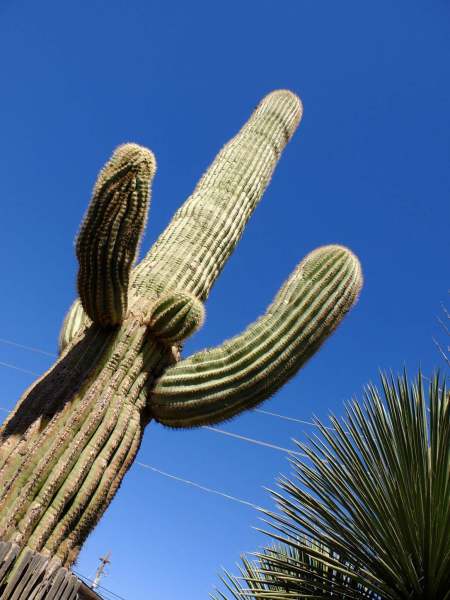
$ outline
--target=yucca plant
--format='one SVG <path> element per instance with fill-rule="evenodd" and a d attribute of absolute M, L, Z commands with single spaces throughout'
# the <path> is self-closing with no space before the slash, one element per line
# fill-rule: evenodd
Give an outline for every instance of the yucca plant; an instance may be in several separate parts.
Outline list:
<path fill-rule="evenodd" d="M 308 459 L 293 458 L 294 479 L 282 478 L 279 483 L 282 492 L 272 492 L 281 512 L 265 512 L 273 530 L 266 532 L 279 545 L 266 548 L 262 553 L 256 553 L 253 562 L 244 557 L 240 578 L 227 574 L 224 581 L 233 598 L 272 599 L 328 598 L 394 600 L 449 600 L 450 591 L 450 401 L 445 382 L 436 375 L 425 392 L 421 373 L 411 385 L 405 375 L 397 379 L 382 376 L 382 395 L 374 385 L 367 386 L 362 404 L 354 401 L 346 407 L 346 417 L 341 421 L 332 417 L 332 429 L 317 421 L 320 434 L 310 438 L 308 444 L 296 442 Z M 224 593 L 218 592 L 216 598 L 228 598 Z"/>
<path fill-rule="evenodd" d="M 321 544 L 310 541 L 308 537 L 301 535 L 295 540 L 296 544 L 280 544 L 265 548 L 261 553 L 255 553 L 256 560 L 250 560 L 244 556 L 242 560 L 242 564 L 239 568 L 240 576 L 236 577 L 227 573 L 223 581 L 225 586 L 232 596 L 239 599 L 246 598 L 274 598 L 282 600 L 288 598 L 318 598 L 329 597 L 332 593 L 334 597 L 351 598 L 366 598 L 377 600 L 378 596 L 350 577 L 346 572 L 351 566 L 342 561 L 342 571 L 338 572 L 326 563 L 331 555 L 329 550 Z M 227 595 L 218 589 L 216 599 L 227 600 Z M 340 586 L 337 585 L 339 577 Z"/>

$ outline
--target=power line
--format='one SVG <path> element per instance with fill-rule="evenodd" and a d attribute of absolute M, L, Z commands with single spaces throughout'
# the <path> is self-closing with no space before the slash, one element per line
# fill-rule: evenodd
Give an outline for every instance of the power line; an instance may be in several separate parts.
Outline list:
<path fill-rule="evenodd" d="M 278 413 L 276 413 L 262 409 L 254 409 L 253 412 L 255 412 L 266 415 L 271 416 L 285 420 L 296 422 L 309 425 L 313 425 L 315 424 L 308 421 L 299 419 L 289 416 L 282 415 Z"/>
<path fill-rule="evenodd" d="M 0 338 L 0 343 L 4 343 L 5 344 L 23 349 L 37 353 L 52 357 L 56 357 L 57 355 L 56 353 L 52 353 L 41 349 L 25 345 L 9 340 L 2 338 Z"/>
<path fill-rule="evenodd" d="M 213 489 L 197 483 L 166 472 L 150 465 L 137 461 L 136 460 L 136 464 L 142 467 L 150 470 L 171 479 L 191 486 L 201 490 L 205 492 L 221 496 L 229 500 L 233 501 L 249 506 L 258 510 L 265 510 L 251 502 L 237 497 L 221 491 Z"/>
<path fill-rule="evenodd" d="M 256 412 L 270 416 L 276 417 L 281 419 L 316 427 L 318 426 L 318 424 L 310 421 L 303 420 L 288 416 L 283 415 L 262 409 L 254 409 L 253 413 Z M 335 427 L 323 426 L 324 428 L 329 430 L 336 431 Z"/>
<path fill-rule="evenodd" d="M 119 600 L 127 600 L 127 599 L 120 595 L 116 593 L 101 585 L 98 585 L 97 588 L 102 590 L 102 596 L 104 591 L 111 595 L 110 597 L 116 598 Z M 87 577 L 76 571 L 72 569 L 72 572 L 83 581 L 92 583 L 95 581 L 94 580 Z"/>
<path fill-rule="evenodd" d="M 280 451 L 287 453 L 306 457 L 306 454 L 295 451 L 263 441 L 252 438 L 223 430 L 221 429 L 209 426 L 204 426 L 201 428 L 218 433 L 258 445 L 271 448 Z"/>
<path fill-rule="evenodd" d="M 39 374 L 33 371 L 32 371 L 18 367 L 14 365 L 0 361 L 0 366 L 1 366 L 19 371 L 28 374 L 35 376 L 39 376 Z"/>

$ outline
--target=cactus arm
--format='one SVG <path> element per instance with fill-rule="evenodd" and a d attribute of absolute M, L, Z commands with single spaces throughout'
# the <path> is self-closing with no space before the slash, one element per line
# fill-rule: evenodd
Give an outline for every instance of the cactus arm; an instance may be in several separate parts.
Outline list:
<path fill-rule="evenodd" d="M 84 309 L 91 320 L 103 327 L 120 324 L 123 320 L 127 310 L 127 301 L 129 274 L 137 251 L 139 240 L 144 228 L 150 200 L 149 186 L 156 170 L 154 155 L 148 150 L 135 144 L 125 144 L 118 147 L 111 158 L 100 173 L 94 188 L 92 199 L 79 233 L 76 245 L 76 252 L 79 263 L 78 282 L 78 291 Z"/>
<path fill-rule="evenodd" d="M 174 293 L 161 296 L 154 304 L 149 314 L 147 323 L 153 334 L 158 338 L 168 344 L 179 344 L 202 326 L 205 317 L 205 313 L 203 305 L 194 295 L 183 291 L 175 291 Z"/>
<path fill-rule="evenodd" d="M 315 250 L 301 262 L 281 289 L 264 316 L 259 319 L 240 335 L 215 348 L 197 353 L 167 369 L 156 383 L 150 402 L 150 409 L 155 419 L 166 425 L 177 427 L 189 427 L 222 421 L 265 400 L 284 384 L 318 349 L 328 336 L 337 326 L 357 298 L 362 284 L 362 277 L 359 261 L 349 250 L 340 246 L 327 246 Z"/>
<path fill-rule="evenodd" d="M 59 355 L 61 355 L 65 349 L 75 338 L 79 334 L 91 324 L 91 321 L 83 309 L 80 299 L 76 299 L 71 306 L 63 321 L 59 337 L 58 345 Z"/>
<path fill-rule="evenodd" d="M 282 151 L 299 124 L 302 112 L 301 102 L 294 93 L 284 90 L 278 90 L 265 97 L 239 133 L 222 149 L 189 198 L 176 213 L 171 223 L 155 244 L 145 259 L 134 269 L 131 294 L 152 300 L 164 292 L 181 289 L 192 293 L 201 300 L 205 299 L 225 262 L 235 247 L 251 214 L 255 208 L 269 182 Z"/>

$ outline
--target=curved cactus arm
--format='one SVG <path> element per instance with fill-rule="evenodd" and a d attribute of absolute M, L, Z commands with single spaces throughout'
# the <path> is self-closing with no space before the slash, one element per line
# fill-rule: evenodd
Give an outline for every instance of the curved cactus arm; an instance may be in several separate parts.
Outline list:
<path fill-rule="evenodd" d="M 78 282 L 78 292 L 85 311 L 94 322 L 102 326 L 109 326 L 121 323 L 126 315 L 129 274 L 136 255 L 139 241 L 145 225 L 150 199 L 149 187 L 156 170 L 156 163 L 153 155 L 149 150 L 135 144 L 125 144 L 118 147 L 99 175 L 93 191 L 93 195 L 77 239 L 76 252 L 79 263 Z"/>
<path fill-rule="evenodd" d="M 249 218 L 266 188 L 283 149 L 294 133 L 302 114 L 302 106 L 298 97 L 290 91 L 280 90 L 271 93 L 262 100 L 249 120 L 235 137 L 222 149 L 189 198 L 175 214 L 171 223 L 142 262 L 134 269 L 132 287 L 134 295 L 152 300 L 164 292 L 181 289 L 192 293 L 201 300 L 205 299 L 225 262 L 235 247 Z"/>
<path fill-rule="evenodd" d="M 193 295 L 187 292 L 181 291 L 175 291 L 174 293 L 161 296 L 153 306 L 147 318 L 147 323 L 153 334 L 158 338 L 169 344 L 180 344 L 202 326 L 205 316 L 205 312 L 203 304 Z"/>
<path fill-rule="evenodd" d="M 199 352 L 169 368 L 156 383 L 150 402 L 150 408 L 154 417 L 163 424 L 176 427 L 186 427 L 218 422 L 256 405 L 266 399 L 284 384 L 318 349 L 328 336 L 337 326 L 357 298 L 362 284 L 362 274 L 358 259 L 347 249 L 341 246 L 332 245 L 317 249 L 304 258 L 281 289 L 265 314 L 241 334 L 216 348 Z"/>
<path fill-rule="evenodd" d="M 60 331 L 58 343 L 58 353 L 61 355 L 65 349 L 76 336 L 83 330 L 89 326 L 92 322 L 85 312 L 79 299 L 76 299 L 71 306 L 65 317 Z"/>

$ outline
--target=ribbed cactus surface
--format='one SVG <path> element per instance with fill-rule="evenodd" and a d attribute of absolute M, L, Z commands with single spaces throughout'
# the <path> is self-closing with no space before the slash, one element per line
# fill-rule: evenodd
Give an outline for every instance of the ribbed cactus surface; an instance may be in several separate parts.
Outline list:
<path fill-rule="evenodd" d="M 150 151 L 135 144 L 125 144 L 117 148 L 110 160 L 99 174 L 88 210 L 77 240 L 76 252 L 79 263 L 78 282 L 78 290 L 84 310 L 93 321 L 104 327 L 121 324 L 126 316 L 128 301 L 128 287 L 130 271 L 135 258 L 139 241 L 144 228 L 149 208 L 150 192 L 149 187 L 156 169 L 155 159 Z"/>
<path fill-rule="evenodd" d="M 298 97 L 284 89 L 267 95 L 238 134 L 222 149 L 193 192 L 141 263 L 132 269 L 145 223 L 156 164 L 151 151 L 131 143 L 119 147 L 99 175 L 77 242 L 79 297 L 68 312 L 60 336 L 60 357 L 54 366 L 29 388 L 0 431 L 0 540 L 18 547 L 17 559 L 0 580 L 0 591 L 31 550 L 51 557 L 65 567 L 73 563 L 83 542 L 109 504 L 138 451 L 145 425 L 153 419 L 170 426 L 189 427 L 222 421 L 267 399 L 313 355 L 354 303 L 362 285 L 361 267 L 355 256 L 343 246 L 331 245 L 316 249 L 300 262 L 263 316 L 242 333 L 218 347 L 180 359 L 181 343 L 204 322 L 204 303 L 213 284 L 238 241 L 247 222 L 271 178 L 276 163 L 300 121 L 302 108 Z"/>

